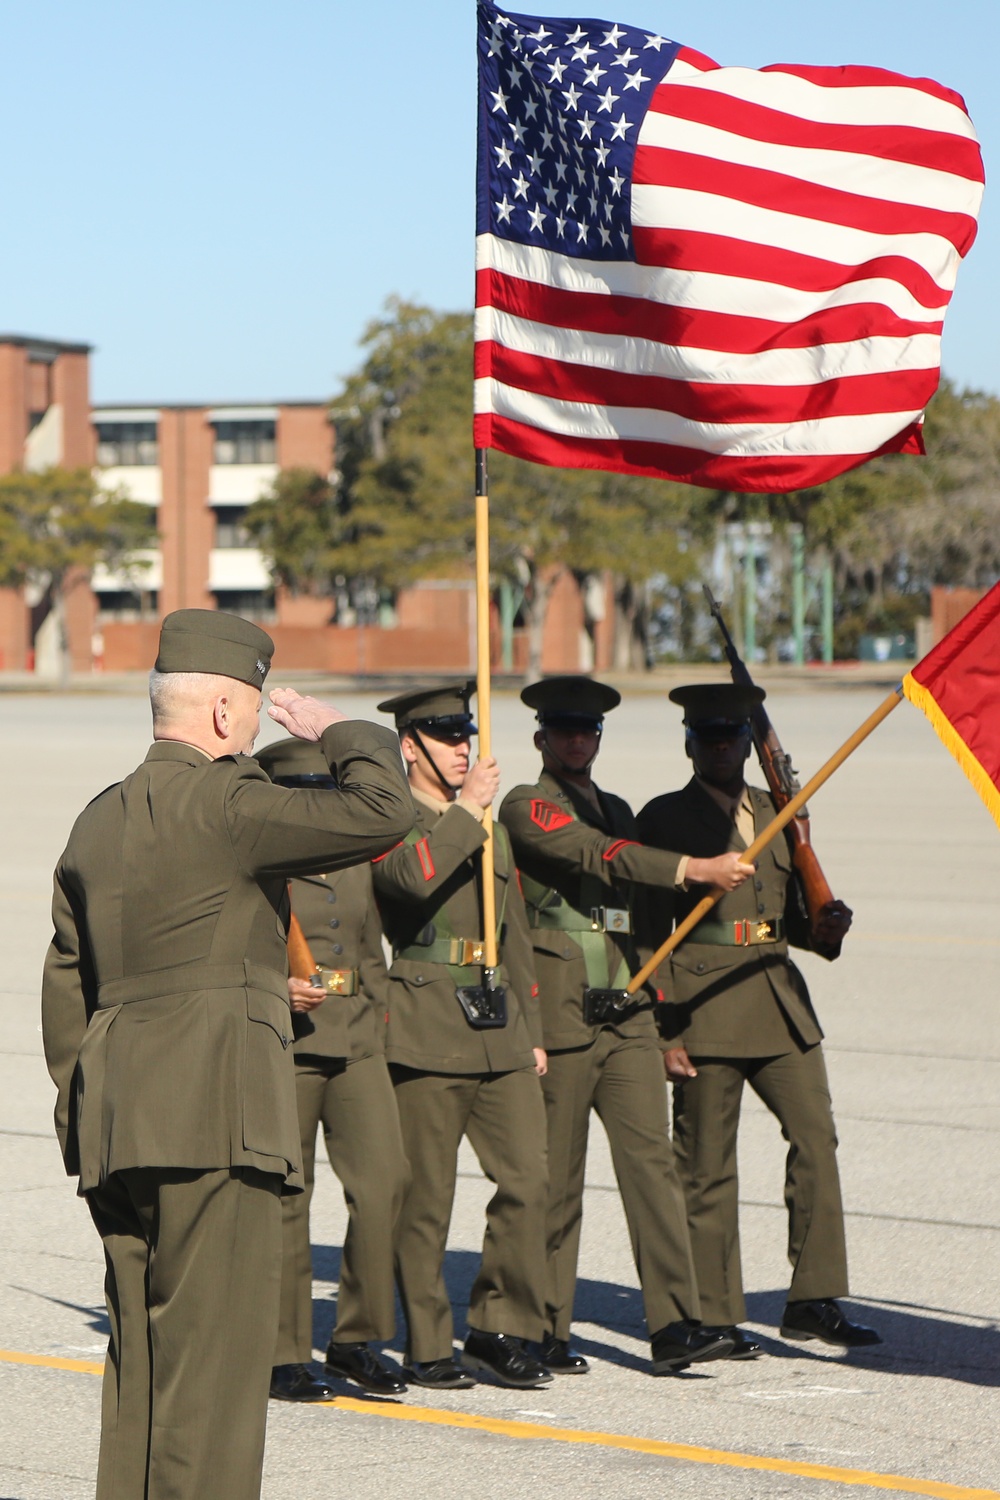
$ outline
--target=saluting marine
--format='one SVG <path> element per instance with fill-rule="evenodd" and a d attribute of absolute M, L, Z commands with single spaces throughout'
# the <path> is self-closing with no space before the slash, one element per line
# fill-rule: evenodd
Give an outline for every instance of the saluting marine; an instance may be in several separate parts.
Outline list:
<path fill-rule="evenodd" d="M 637 841 L 633 816 L 627 802 L 596 787 L 590 772 L 599 750 L 605 714 L 620 704 L 618 691 L 583 676 L 559 676 L 533 684 L 521 692 L 522 701 L 537 711 L 536 747 L 542 752 L 543 770 L 538 783 L 516 787 L 505 799 L 499 815 L 511 838 L 526 903 L 540 991 L 548 1069 L 543 1081 L 548 1123 L 549 1178 L 546 1332 L 540 1356 L 553 1373 L 585 1373 L 587 1361 L 569 1346 L 580 1237 L 590 1110 L 595 1109 L 606 1128 L 641 1283 L 655 1374 L 668 1374 L 693 1362 L 728 1356 L 733 1347 L 727 1336 L 702 1329 L 682 1191 L 672 1158 L 662 1057 L 652 1013 L 655 1001 L 648 989 L 631 999 L 621 992 L 649 951 L 644 942 L 645 889 L 699 880 L 736 885 L 750 873 L 733 854 L 703 861 L 644 847 Z"/>
<path fill-rule="evenodd" d="M 68 1173 L 76 1174 L 104 1244 L 110 1343 L 105 1369 L 97 1494 L 100 1500 L 251 1500 L 259 1495 L 270 1374 L 277 1326 L 281 1254 L 281 1191 L 302 1187 L 285 954 L 289 874 L 332 870 L 381 853 L 406 833 L 411 813 L 397 745 L 383 727 L 345 720 L 339 711 L 285 689 L 272 693 L 272 716 L 293 733 L 319 742 L 339 793 L 283 790 L 250 758 L 273 642 L 245 620 L 214 611 L 180 610 L 165 617 L 150 687 L 155 742 L 136 772 L 96 797 L 77 819 L 55 874 L 54 935 L 46 960 L 42 996 L 43 1033 L 49 1070 L 57 1086 L 56 1124 Z"/>
<path fill-rule="evenodd" d="M 786 835 L 776 837 L 760 854 L 754 880 L 723 898 L 673 954 L 659 977 L 668 1002 L 660 1010 L 668 1075 L 674 1080 L 674 1148 L 686 1195 L 704 1319 L 743 1343 L 748 1337 L 738 1326 L 745 1316 L 738 1225 L 737 1133 L 742 1089 L 747 1082 L 779 1122 L 788 1145 L 785 1191 L 789 1214 L 788 1254 L 794 1271 L 780 1330 L 784 1337 L 855 1347 L 881 1342 L 874 1330 L 851 1322 L 834 1300 L 848 1292 L 847 1260 L 832 1108 L 821 1043 L 822 1035 L 803 977 L 789 958 L 789 944 L 835 960 L 851 922 L 851 911 L 840 901 L 829 902 L 810 929 Z M 704 856 L 745 849 L 776 815 L 770 794 L 744 784 L 744 766 L 751 747 L 750 711 L 766 696 L 756 685 L 716 684 L 677 688 L 668 696 L 684 708 L 685 744 L 696 774 L 683 790 L 653 799 L 638 816 L 639 836 L 658 847 L 678 843 Z M 693 894 L 663 891 L 654 896 L 654 939 L 660 942 L 697 902 Z"/>
<path fill-rule="evenodd" d="M 388 982 L 369 863 L 305 876 L 290 881 L 291 910 L 310 954 L 309 975 L 288 978 L 305 1192 L 284 1198 L 281 1310 L 271 1383 L 271 1397 L 295 1401 L 328 1400 L 332 1388 L 309 1371 L 313 1337 L 312 1278 L 309 1213 L 314 1181 L 317 1130 L 321 1123 L 330 1163 L 342 1183 L 349 1216 L 340 1269 L 336 1323 L 326 1355 L 325 1376 L 353 1381 L 369 1391 L 390 1396 L 405 1391 L 405 1384 L 368 1345 L 391 1339 L 396 1328 L 392 1244 L 407 1173 L 395 1099 L 384 1056 Z M 255 757 L 276 785 L 311 790 L 336 789 L 319 746 L 290 737 L 265 747 Z"/>
<path fill-rule="evenodd" d="M 495 885 L 501 989 L 479 985 L 484 958 L 480 852 L 486 837 L 482 820 L 498 789 L 499 771 L 492 757 L 470 764 L 470 741 L 476 730 L 468 705 L 474 683 L 409 691 L 379 704 L 380 711 L 394 714 L 408 774 L 416 826 L 404 842 L 374 863 L 374 881 L 385 930 L 392 947 L 387 1053 L 412 1177 L 397 1229 L 397 1280 L 409 1328 L 404 1373 L 411 1382 L 437 1389 L 473 1385 L 469 1370 L 489 1370 L 505 1385 L 534 1388 L 552 1377 L 523 1345 L 542 1336 L 546 1191 L 545 1112 L 538 1076 L 545 1064 L 528 929 L 512 858 L 501 830 L 495 841 Z M 451 1308 L 442 1270 L 455 1187 L 458 1148 L 465 1134 L 496 1190 L 489 1204 L 481 1264 L 471 1293 L 462 1368 L 455 1362 Z"/>

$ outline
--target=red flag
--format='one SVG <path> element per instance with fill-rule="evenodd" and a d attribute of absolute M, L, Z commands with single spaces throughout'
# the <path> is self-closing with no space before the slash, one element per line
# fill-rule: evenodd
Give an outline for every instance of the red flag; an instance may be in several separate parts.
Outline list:
<path fill-rule="evenodd" d="M 1000 582 L 902 679 L 905 696 L 926 714 L 945 746 L 950 750 L 986 804 L 996 822 L 1000 825 Z"/>

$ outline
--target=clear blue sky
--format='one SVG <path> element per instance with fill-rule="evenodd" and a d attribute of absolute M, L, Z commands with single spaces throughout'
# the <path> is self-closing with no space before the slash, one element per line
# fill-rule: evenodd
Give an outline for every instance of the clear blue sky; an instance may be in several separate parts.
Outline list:
<path fill-rule="evenodd" d="M 94 342 L 94 394 L 98 400 L 198 401 L 325 396 L 359 363 L 358 335 L 392 292 L 450 310 L 471 304 L 474 211 L 475 17 L 473 0 L 370 0 L 359 6 L 340 0 L 169 0 L 35 0 L 1 9 L 0 44 L 5 61 L 0 116 L 5 233 L 0 240 L 0 329 Z M 646 26 L 731 64 L 860 62 L 933 77 L 962 92 L 981 136 L 988 172 L 1000 139 L 996 66 L 996 0 L 842 0 L 828 8 L 798 0 L 666 4 L 663 0 L 624 0 L 621 6 L 519 3 L 517 8 L 552 15 L 591 15 Z M 1000 230 L 989 190 L 979 238 L 961 272 L 945 331 L 944 369 L 958 383 L 1000 392 Z"/>

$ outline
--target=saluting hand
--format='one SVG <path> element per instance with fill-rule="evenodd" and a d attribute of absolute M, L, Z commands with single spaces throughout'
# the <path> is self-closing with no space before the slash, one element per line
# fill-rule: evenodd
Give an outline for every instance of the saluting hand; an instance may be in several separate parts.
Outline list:
<path fill-rule="evenodd" d="M 686 882 L 711 885 L 719 888 L 726 892 L 730 892 L 742 885 L 744 881 L 755 874 L 755 866 L 743 863 L 738 852 L 729 852 L 710 859 L 694 858 L 689 859 L 686 875 Z"/>
<path fill-rule="evenodd" d="M 332 705 L 324 703 L 314 697 L 301 695 L 293 689 L 280 688 L 272 690 L 269 694 L 272 706 L 268 710 L 269 716 L 295 736 L 307 741 L 318 741 L 327 727 L 334 723 L 346 720 L 348 716 Z"/>
<path fill-rule="evenodd" d="M 479 759 L 470 767 L 463 780 L 460 795 L 464 799 L 469 800 L 479 807 L 485 809 L 491 805 L 498 793 L 500 780 L 500 772 L 495 757 L 487 756 Z"/>

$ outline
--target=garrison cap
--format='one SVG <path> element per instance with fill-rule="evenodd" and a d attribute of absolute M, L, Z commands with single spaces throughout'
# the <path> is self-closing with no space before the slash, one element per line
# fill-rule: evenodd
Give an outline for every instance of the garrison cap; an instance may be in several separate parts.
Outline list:
<path fill-rule="evenodd" d="M 377 704 L 378 711 L 393 715 L 398 731 L 414 724 L 418 728 L 452 731 L 461 729 L 472 735 L 477 731 L 468 701 L 477 688 L 474 679 L 458 683 L 413 688 Z"/>
<path fill-rule="evenodd" d="M 328 781 L 332 779 L 330 769 L 318 742 L 305 740 L 292 736 L 263 747 L 254 757 L 274 782 L 286 779 L 318 778 Z"/>
<path fill-rule="evenodd" d="M 764 701 L 766 695 L 763 689 L 753 684 L 714 683 L 687 685 L 673 689 L 669 694 L 670 700 L 684 707 L 684 722 L 690 728 L 736 726 L 745 725 L 750 719 L 754 708 Z"/>
<path fill-rule="evenodd" d="M 168 614 L 162 622 L 155 670 L 162 673 L 189 672 L 223 675 L 261 689 L 269 669 L 274 649 L 272 638 L 256 625 L 240 617 L 220 611 L 200 609 L 181 609 Z"/>
<path fill-rule="evenodd" d="M 536 709 L 538 722 L 543 725 L 600 727 L 606 713 L 618 706 L 622 697 L 616 689 L 582 674 L 549 676 L 521 690 L 521 699 L 527 706 Z"/>

